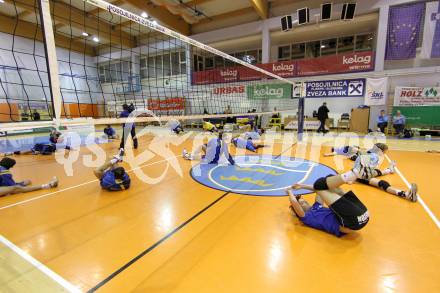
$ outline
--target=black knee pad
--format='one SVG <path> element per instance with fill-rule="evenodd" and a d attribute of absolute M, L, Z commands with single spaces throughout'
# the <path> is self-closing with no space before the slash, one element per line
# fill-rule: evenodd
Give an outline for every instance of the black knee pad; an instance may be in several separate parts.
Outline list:
<path fill-rule="evenodd" d="M 322 177 L 316 180 L 313 186 L 315 190 L 328 190 L 328 186 L 326 182 L 326 178 L 329 176 L 325 177 Z"/>
<path fill-rule="evenodd" d="M 384 190 L 385 192 L 390 186 L 390 184 L 386 181 L 384 180 L 380 180 L 378 184 L 378 186 Z"/>

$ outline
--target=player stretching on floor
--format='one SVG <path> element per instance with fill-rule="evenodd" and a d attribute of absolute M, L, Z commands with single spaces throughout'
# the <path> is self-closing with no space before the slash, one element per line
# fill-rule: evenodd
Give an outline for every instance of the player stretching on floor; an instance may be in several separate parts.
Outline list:
<path fill-rule="evenodd" d="M 101 166 L 94 170 L 94 175 L 100 180 L 100 184 L 103 189 L 110 191 L 118 191 L 128 189 L 130 186 L 131 181 L 130 178 L 123 167 L 117 166 L 117 163 L 122 161 L 121 150 L 119 155 L 114 156 L 114 158 L 108 161 Z"/>
<path fill-rule="evenodd" d="M 235 164 L 233 157 L 229 154 L 228 145 L 225 139 L 223 139 L 223 132 L 220 132 L 217 138 L 211 138 L 207 144 L 204 144 L 198 147 L 192 154 L 187 152 L 185 148 L 183 151 L 183 158 L 187 160 L 201 160 L 201 163 L 206 164 L 218 164 L 221 157 L 223 155 L 225 156 L 231 165 Z M 200 155 L 203 151 L 206 155 Z"/>
<path fill-rule="evenodd" d="M 218 130 L 216 126 L 210 122 L 208 121 L 203 121 L 203 129 L 205 130 L 213 133 L 214 132 L 218 132 Z"/>
<path fill-rule="evenodd" d="M 49 137 L 49 142 L 47 143 L 37 143 L 29 150 L 19 151 L 9 152 L 5 153 L 5 156 L 14 155 L 31 154 L 38 155 L 36 154 L 48 155 L 53 154 L 57 149 L 57 143 L 62 143 L 64 140 L 61 133 L 55 130 L 52 130 Z M 67 150 L 71 150 L 71 147 L 67 145 L 63 147 Z"/>
<path fill-rule="evenodd" d="M 55 176 L 49 183 L 40 185 L 31 186 L 31 180 L 25 180 L 21 182 L 15 182 L 11 173 L 10 170 L 16 163 L 15 159 L 9 158 L 3 158 L 0 162 L 0 196 L 5 196 L 11 194 L 24 193 L 42 189 L 46 189 L 53 188 L 58 186 L 58 180 Z"/>
<path fill-rule="evenodd" d="M 299 196 L 295 196 L 289 188 L 287 191 L 293 212 L 297 215 L 301 222 L 310 227 L 321 230 L 340 237 L 347 233 L 350 233 L 362 229 L 369 222 L 369 214 L 367 209 L 364 204 L 360 201 L 352 191 L 346 192 L 339 187 L 346 182 L 342 175 L 335 175 L 324 178 L 320 178 L 312 185 L 296 184 L 291 187 L 297 189 L 305 189 L 317 192 L 316 195 L 315 203 L 311 206 Z M 324 202 L 328 207 L 324 207 Z"/>
<path fill-rule="evenodd" d="M 257 152 L 258 149 L 264 147 L 264 145 L 255 143 L 253 141 L 251 138 L 245 139 L 244 139 L 240 137 L 236 137 L 231 139 L 231 143 L 236 147 L 239 148 L 246 149 L 253 152 Z"/>
<path fill-rule="evenodd" d="M 104 131 L 105 137 L 106 135 L 108 139 L 116 139 L 119 137 L 116 135 L 116 131 L 112 127 L 111 125 L 107 125 L 105 129 L 104 127 L 103 133 Z"/>
<path fill-rule="evenodd" d="M 176 120 L 170 120 L 168 123 L 168 125 L 171 131 L 172 131 L 176 134 L 181 134 L 179 133 L 184 132 L 184 129 L 182 127 L 180 122 Z"/>

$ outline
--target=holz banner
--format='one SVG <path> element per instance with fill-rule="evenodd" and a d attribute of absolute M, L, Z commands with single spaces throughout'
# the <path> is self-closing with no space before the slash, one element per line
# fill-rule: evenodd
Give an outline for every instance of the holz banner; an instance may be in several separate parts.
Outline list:
<path fill-rule="evenodd" d="M 348 80 L 326 80 L 322 81 L 306 82 L 306 98 L 320 98 L 343 97 L 364 97 L 365 89 L 365 79 L 352 79 Z"/>
<path fill-rule="evenodd" d="M 267 84 L 255 85 L 247 86 L 247 95 L 248 99 L 275 99 L 288 98 L 292 98 L 292 85 L 288 84 L 277 84 Z"/>
<path fill-rule="evenodd" d="M 366 91 L 364 104 L 367 105 L 386 105 L 387 96 L 388 90 L 388 79 L 389 78 L 386 77 L 382 78 L 368 78 L 367 80 L 366 87 Z"/>
<path fill-rule="evenodd" d="M 413 106 L 440 106 L 440 87 L 396 87 L 395 89 L 394 106 L 399 106 L 403 107 L 408 106 L 408 107 Z"/>

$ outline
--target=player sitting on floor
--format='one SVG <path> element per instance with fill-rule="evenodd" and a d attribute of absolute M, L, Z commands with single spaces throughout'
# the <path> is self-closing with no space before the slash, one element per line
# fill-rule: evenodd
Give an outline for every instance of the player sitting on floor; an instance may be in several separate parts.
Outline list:
<path fill-rule="evenodd" d="M 367 209 L 364 204 L 360 201 L 352 191 L 345 192 L 339 187 L 346 182 L 340 174 L 321 178 L 315 181 L 314 186 L 302 184 L 296 184 L 291 187 L 294 189 L 306 189 L 316 192 L 316 202 L 311 206 L 299 196 L 295 196 L 289 188 L 287 191 L 291 205 L 292 210 L 305 225 L 330 233 L 339 237 L 351 232 L 362 229 L 369 222 L 369 214 Z M 324 207 L 324 202 L 328 207 Z"/>
<path fill-rule="evenodd" d="M 216 126 L 210 122 L 208 121 L 203 121 L 203 129 L 205 130 L 213 133 L 214 132 L 218 132 L 218 130 Z"/>
<path fill-rule="evenodd" d="M 170 120 L 168 123 L 168 125 L 171 131 L 172 131 L 176 134 L 179 134 L 184 131 L 183 127 L 182 127 L 180 122 L 176 120 Z"/>
<path fill-rule="evenodd" d="M 222 154 L 225 156 L 231 165 L 236 164 L 233 158 L 230 154 L 228 149 L 228 145 L 225 138 L 223 140 L 223 132 L 219 132 L 218 137 L 212 138 L 209 140 L 207 144 L 204 144 L 198 147 L 192 154 L 187 152 L 185 148 L 183 151 L 183 158 L 187 160 L 201 160 L 201 163 L 206 164 L 218 164 Z M 206 155 L 200 155 L 203 151 Z"/>
<path fill-rule="evenodd" d="M 46 189 L 53 188 L 58 186 L 58 180 L 55 176 L 49 183 L 40 185 L 31 186 L 31 180 L 25 180 L 21 182 L 15 182 L 10 170 L 16 163 L 15 159 L 9 158 L 3 158 L 0 162 L 0 196 L 5 196 L 11 194 L 24 193 L 42 189 Z"/>
<path fill-rule="evenodd" d="M 344 146 L 340 147 L 332 147 L 330 153 L 326 153 L 322 156 L 326 157 L 340 155 L 348 157 L 350 160 L 354 161 L 356 160 L 360 150 L 361 149 L 357 146 Z"/>
<path fill-rule="evenodd" d="M 100 180 L 100 184 L 103 189 L 110 191 L 118 191 L 128 189 L 130 186 L 131 181 L 130 178 L 123 167 L 117 166 L 117 163 L 122 161 L 122 157 L 119 153 L 119 155 L 114 156 L 114 158 L 108 161 L 101 166 L 94 170 L 95 176 Z"/>
<path fill-rule="evenodd" d="M 116 131 L 112 127 L 111 125 L 107 125 L 104 129 L 103 131 L 105 135 L 106 135 L 108 139 L 116 139 L 119 137 L 116 135 Z"/>
<path fill-rule="evenodd" d="M 231 143 L 236 147 L 239 148 L 246 149 L 253 152 L 257 152 L 258 148 L 260 148 L 264 147 L 264 145 L 255 143 L 253 141 L 251 138 L 245 139 L 240 137 L 236 137 L 231 139 Z"/>

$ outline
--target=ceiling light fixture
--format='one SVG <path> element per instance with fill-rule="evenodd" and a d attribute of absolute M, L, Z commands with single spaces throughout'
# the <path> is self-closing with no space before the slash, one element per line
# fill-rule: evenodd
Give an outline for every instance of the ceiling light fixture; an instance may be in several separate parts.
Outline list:
<path fill-rule="evenodd" d="M 141 15 L 141 17 L 146 18 L 148 17 L 148 14 L 146 12 L 142 12 Z"/>
<path fill-rule="evenodd" d="M 99 38 L 95 36 L 94 38 L 93 36 L 93 41 L 95 42 L 99 42 Z"/>
<path fill-rule="evenodd" d="M 82 36 L 87 37 L 90 35 L 86 32 L 82 32 Z M 2 0 L 0 0 L 0 1 L 1 1 Z"/>

